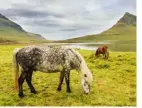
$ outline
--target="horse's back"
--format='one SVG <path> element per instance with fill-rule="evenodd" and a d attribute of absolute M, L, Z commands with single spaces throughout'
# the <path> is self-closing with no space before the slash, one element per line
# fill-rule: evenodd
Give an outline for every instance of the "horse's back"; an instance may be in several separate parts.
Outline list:
<path fill-rule="evenodd" d="M 21 67 L 26 69 L 27 68 L 31 68 L 35 70 L 43 71 L 45 72 L 60 71 L 64 68 L 68 68 L 69 69 L 78 67 L 80 65 L 76 65 L 79 64 L 77 56 L 71 51 L 71 49 L 60 47 L 53 47 L 47 46 L 43 47 L 39 46 L 27 46 L 29 47 L 25 47 L 19 50 L 17 54 L 17 60 Z"/>
<path fill-rule="evenodd" d="M 96 53 L 97 54 L 105 54 L 107 52 L 108 46 L 101 46 L 97 48 Z"/>

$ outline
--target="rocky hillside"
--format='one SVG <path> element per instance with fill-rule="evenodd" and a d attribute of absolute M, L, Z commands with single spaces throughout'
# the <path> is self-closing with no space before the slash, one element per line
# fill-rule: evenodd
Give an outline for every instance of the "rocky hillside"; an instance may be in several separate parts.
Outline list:
<path fill-rule="evenodd" d="M 126 12 L 123 17 L 119 20 L 117 24 L 118 24 L 122 23 L 120 24 L 124 23 L 123 24 L 136 26 L 136 16 L 131 14 L 127 12 Z"/>

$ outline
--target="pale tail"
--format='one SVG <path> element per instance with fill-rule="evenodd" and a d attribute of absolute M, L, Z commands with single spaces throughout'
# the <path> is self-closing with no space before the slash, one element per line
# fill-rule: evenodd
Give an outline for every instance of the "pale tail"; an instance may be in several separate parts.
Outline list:
<path fill-rule="evenodd" d="M 13 66 L 13 74 L 15 82 L 15 88 L 18 92 L 18 84 L 19 72 L 19 68 L 16 57 L 17 52 L 21 49 L 20 48 L 16 48 L 14 51 L 13 56 L 13 64 L 12 62 Z"/>

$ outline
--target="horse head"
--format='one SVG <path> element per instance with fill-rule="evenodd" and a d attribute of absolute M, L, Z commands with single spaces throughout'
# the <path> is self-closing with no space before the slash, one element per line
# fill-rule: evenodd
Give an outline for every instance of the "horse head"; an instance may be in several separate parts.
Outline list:
<path fill-rule="evenodd" d="M 84 93 L 87 94 L 90 92 L 90 88 L 92 85 L 93 78 L 92 74 L 87 66 L 87 64 L 83 61 L 82 60 L 81 67 L 81 83 L 84 90 Z"/>
<path fill-rule="evenodd" d="M 86 71 L 87 72 L 83 74 L 81 78 L 81 83 L 84 90 L 84 93 L 87 94 L 90 92 L 90 89 L 92 85 L 93 77 L 91 73 L 92 72 Z"/>
<path fill-rule="evenodd" d="M 93 78 L 92 74 L 87 65 L 84 59 L 77 51 L 73 50 L 72 51 L 77 54 L 77 56 L 81 59 L 80 70 L 81 84 L 83 88 L 85 94 L 88 94 L 90 92 L 90 88 L 92 85 Z"/>

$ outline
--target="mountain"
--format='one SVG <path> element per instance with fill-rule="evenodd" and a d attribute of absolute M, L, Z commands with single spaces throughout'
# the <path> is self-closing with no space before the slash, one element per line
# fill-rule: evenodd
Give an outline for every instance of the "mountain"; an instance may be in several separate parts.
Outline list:
<path fill-rule="evenodd" d="M 123 15 L 123 17 L 118 20 L 112 27 L 105 31 L 99 34 L 91 35 L 89 35 L 81 37 L 71 39 L 60 41 L 57 42 L 67 42 L 72 43 L 77 42 L 75 43 L 86 42 L 101 42 L 99 41 L 106 43 L 104 42 L 109 42 L 112 44 L 108 44 L 108 45 L 111 50 L 118 51 L 136 51 L 136 16 L 131 14 L 127 12 Z"/>
<path fill-rule="evenodd" d="M 131 14 L 127 12 L 126 12 L 122 18 L 116 23 L 119 24 L 121 23 L 122 25 L 122 23 L 128 25 L 132 25 L 136 26 L 136 16 Z"/>
<path fill-rule="evenodd" d="M 39 38 L 41 40 L 45 40 L 47 39 L 43 37 L 39 34 L 38 34 L 27 32 L 28 34 L 34 38 Z"/>
<path fill-rule="evenodd" d="M 9 28 L 10 29 L 11 28 L 18 31 L 23 32 L 25 32 L 20 25 L 16 24 L 15 22 L 11 21 L 7 18 L 1 14 L 0 15 L 0 29 L 3 28 Z"/>
<path fill-rule="evenodd" d="M 4 42 L 11 43 L 26 43 L 37 42 L 41 42 L 46 41 L 46 39 L 42 37 L 43 36 L 37 34 L 31 33 L 30 34 L 27 32 L 19 25 L 5 17 L 4 15 L 0 14 L 0 43 L 6 43 Z"/>

